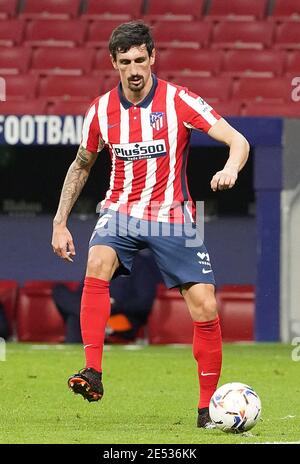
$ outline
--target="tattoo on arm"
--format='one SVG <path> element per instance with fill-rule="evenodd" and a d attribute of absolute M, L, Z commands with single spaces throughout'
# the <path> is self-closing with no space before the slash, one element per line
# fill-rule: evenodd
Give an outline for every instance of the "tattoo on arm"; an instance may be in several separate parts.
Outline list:
<path fill-rule="evenodd" d="M 91 153 L 81 146 L 80 146 L 78 150 L 76 158 L 70 166 L 65 179 L 60 198 L 58 209 L 54 219 L 54 224 L 57 225 L 66 223 L 71 210 L 79 196 L 88 178 L 91 169 L 97 158 L 98 153 Z"/>
<path fill-rule="evenodd" d="M 77 153 L 76 160 L 82 167 L 85 167 L 87 165 L 89 160 L 85 149 L 81 146 L 80 146 Z"/>

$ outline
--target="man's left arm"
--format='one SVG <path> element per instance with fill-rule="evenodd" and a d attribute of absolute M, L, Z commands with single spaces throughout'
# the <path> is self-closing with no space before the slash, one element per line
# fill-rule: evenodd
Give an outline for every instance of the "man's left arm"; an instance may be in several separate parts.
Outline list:
<path fill-rule="evenodd" d="M 243 168 L 248 158 L 250 147 L 248 142 L 244 136 L 231 126 L 228 122 L 221 118 L 208 130 L 208 135 L 216 140 L 224 143 L 230 147 L 229 153 L 229 157 L 223 169 L 214 175 L 211 181 L 211 187 L 213 191 L 229 189 L 234 186 L 238 176 L 239 171 Z"/>

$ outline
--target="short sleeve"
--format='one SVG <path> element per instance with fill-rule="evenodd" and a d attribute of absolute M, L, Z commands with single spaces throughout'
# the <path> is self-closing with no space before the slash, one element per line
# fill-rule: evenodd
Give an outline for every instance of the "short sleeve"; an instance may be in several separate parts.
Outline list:
<path fill-rule="evenodd" d="M 221 117 L 212 107 L 199 96 L 188 90 L 183 88 L 178 91 L 178 104 L 179 114 L 181 119 L 186 127 L 192 129 L 197 129 L 206 132 L 210 131 L 209 130 Z"/>
<path fill-rule="evenodd" d="M 82 132 L 81 145 L 87 150 L 95 154 L 98 150 L 99 145 L 102 138 L 99 126 L 98 113 L 97 109 L 98 105 L 98 101 L 96 99 L 90 106 L 86 113 L 83 124 Z"/>

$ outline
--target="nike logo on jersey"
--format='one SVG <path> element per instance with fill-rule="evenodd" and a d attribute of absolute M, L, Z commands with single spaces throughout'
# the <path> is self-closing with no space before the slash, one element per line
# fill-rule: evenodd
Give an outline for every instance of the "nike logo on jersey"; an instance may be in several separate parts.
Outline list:
<path fill-rule="evenodd" d="M 202 269 L 202 273 L 205 274 L 207 274 L 213 271 L 210 269 L 211 270 L 203 269 Z"/>
<path fill-rule="evenodd" d="M 209 372 L 205 373 L 202 371 L 200 375 L 202 376 L 206 376 L 217 375 L 217 373 L 211 373 Z"/>

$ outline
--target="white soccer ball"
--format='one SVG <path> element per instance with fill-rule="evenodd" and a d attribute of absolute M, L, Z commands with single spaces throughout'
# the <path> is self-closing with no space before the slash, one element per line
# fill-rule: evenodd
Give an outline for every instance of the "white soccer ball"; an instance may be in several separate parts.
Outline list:
<path fill-rule="evenodd" d="M 261 402 L 257 393 L 249 386 L 242 383 L 235 382 L 225 384 L 217 389 L 210 400 L 209 409 L 210 418 L 216 426 L 216 427 L 225 432 L 236 433 L 241 433 L 253 428 L 260 418 L 261 410 Z"/>

